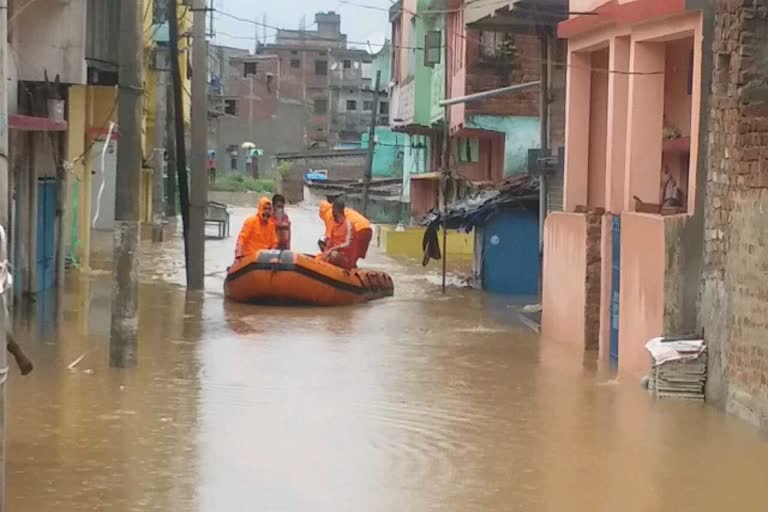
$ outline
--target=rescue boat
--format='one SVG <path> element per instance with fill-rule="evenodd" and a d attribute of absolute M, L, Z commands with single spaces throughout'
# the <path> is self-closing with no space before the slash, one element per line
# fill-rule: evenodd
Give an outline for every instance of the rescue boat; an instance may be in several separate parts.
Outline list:
<path fill-rule="evenodd" d="M 258 303 L 301 304 L 324 306 L 351 305 L 391 296 L 394 294 L 394 283 L 387 273 L 361 269 L 345 270 L 317 259 L 312 256 L 289 251 L 263 250 L 252 255 L 239 259 L 228 269 L 224 287 L 225 295 L 228 299 L 238 302 Z"/>

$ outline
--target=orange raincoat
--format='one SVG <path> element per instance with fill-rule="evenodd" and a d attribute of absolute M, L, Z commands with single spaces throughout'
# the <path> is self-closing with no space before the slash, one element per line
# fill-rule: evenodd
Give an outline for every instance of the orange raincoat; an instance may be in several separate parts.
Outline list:
<path fill-rule="evenodd" d="M 266 206 L 271 206 L 271 201 L 265 197 L 259 201 L 257 213 L 247 218 L 245 221 L 238 237 L 236 252 L 236 259 L 253 254 L 261 250 L 274 249 L 278 247 L 278 241 L 275 223 L 271 218 L 265 221 L 263 217 L 263 213 Z"/>

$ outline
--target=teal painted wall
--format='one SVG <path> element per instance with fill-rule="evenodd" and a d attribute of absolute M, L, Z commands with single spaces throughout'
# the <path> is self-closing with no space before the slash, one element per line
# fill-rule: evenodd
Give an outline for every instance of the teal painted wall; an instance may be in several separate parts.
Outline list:
<path fill-rule="evenodd" d="M 444 108 L 438 104 L 445 98 L 445 80 L 444 69 L 445 71 L 444 58 L 444 52 L 439 63 L 431 70 L 430 83 L 430 102 L 429 121 L 433 124 L 442 121 L 444 113 Z M 445 15 L 436 15 L 427 18 L 427 31 L 437 30 L 441 31 L 441 46 L 445 46 L 446 42 L 445 19 Z"/>
<path fill-rule="evenodd" d="M 371 66 L 372 74 L 372 80 L 375 81 L 377 71 L 381 71 L 380 90 L 387 91 L 391 78 L 391 44 L 389 40 L 387 40 L 381 50 L 374 55 Z"/>
<path fill-rule="evenodd" d="M 403 175 L 403 167 L 404 157 L 408 143 L 408 138 L 405 134 L 394 132 L 388 127 L 380 126 L 376 128 L 375 135 L 377 143 L 374 149 L 374 156 L 372 172 L 374 177 L 394 177 Z M 368 141 L 369 137 L 368 133 L 364 133 L 361 137 L 361 148 L 368 148 Z"/>
<path fill-rule="evenodd" d="M 540 125 L 538 117 L 504 116 L 477 115 L 469 118 L 467 126 L 471 128 L 476 128 L 505 134 L 505 176 L 526 171 L 527 165 L 527 152 L 529 148 L 540 148 Z"/>
<path fill-rule="evenodd" d="M 425 136 L 418 136 L 414 135 L 407 138 L 408 144 L 404 149 L 403 170 L 403 201 L 410 201 L 410 176 L 413 174 L 419 174 L 429 172 L 430 146 L 429 138 Z"/>

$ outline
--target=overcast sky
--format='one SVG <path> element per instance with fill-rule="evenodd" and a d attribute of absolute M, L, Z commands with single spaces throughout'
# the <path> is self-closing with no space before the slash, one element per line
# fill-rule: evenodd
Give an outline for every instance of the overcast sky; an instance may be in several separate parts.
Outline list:
<path fill-rule="evenodd" d="M 267 18 L 267 24 L 276 27 L 292 29 L 298 28 L 302 16 L 306 16 L 306 24 L 309 29 L 316 28 L 313 24 L 315 11 L 335 11 L 341 15 L 341 31 L 347 34 L 349 42 L 375 40 L 389 35 L 390 29 L 387 11 L 364 8 L 353 4 L 360 4 L 388 10 L 393 0 L 349 0 L 349 2 L 337 0 L 273 0 L 269 1 L 239 0 L 214 0 L 214 8 L 228 14 L 261 22 L 264 14 Z M 257 28 L 261 38 L 264 30 L 252 24 L 238 21 L 219 14 L 215 16 L 216 44 L 253 49 L 254 39 Z M 273 42 L 275 30 L 267 29 L 268 42 Z"/>

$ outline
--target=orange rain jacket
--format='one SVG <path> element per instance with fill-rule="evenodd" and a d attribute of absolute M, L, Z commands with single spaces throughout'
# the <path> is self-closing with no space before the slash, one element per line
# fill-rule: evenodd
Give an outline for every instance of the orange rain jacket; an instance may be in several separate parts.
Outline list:
<path fill-rule="evenodd" d="M 335 222 L 333 216 L 333 208 L 331 203 L 324 200 L 319 204 L 319 215 L 325 225 L 326 230 L 325 235 L 327 239 L 330 239 Z M 350 208 L 345 208 L 345 215 L 351 222 L 356 233 L 358 233 L 366 229 L 371 229 L 370 221 L 361 214 L 355 210 Z"/>
<path fill-rule="evenodd" d="M 264 221 L 263 216 L 264 209 L 267 205 L 271 205 L 271 201 L 265 197 L 259 201 L 257 213 L 247 218 L 245 221 L 238 237 L 236 252 L 236 258 L 251 255 L 261 250 L 274 249 L 278 247 L 278 241 L 276 227 L 272 219 Z"/>
<path fill-rule="evenodd" d="M 340 223 L 333 222 L 329 239 L 324 255 L 327 255 L 334 251 L 338 252 L 341 256 L 344 262 L 339 265 L 343 268 L 350 269 L 354 267 L 356 260 L 355 232 L 353 225 L 349 219 L 345 216 L 344 220 Z"/>
<path fill-rule="evenodd" d="M 325 227 L 325 239 L 330 240 L 333 229 L 334 221 L 333 217 L 332 204 L 326 200 L 322 200 L 319 206 L 319 216 L 324 223 Z"/>

